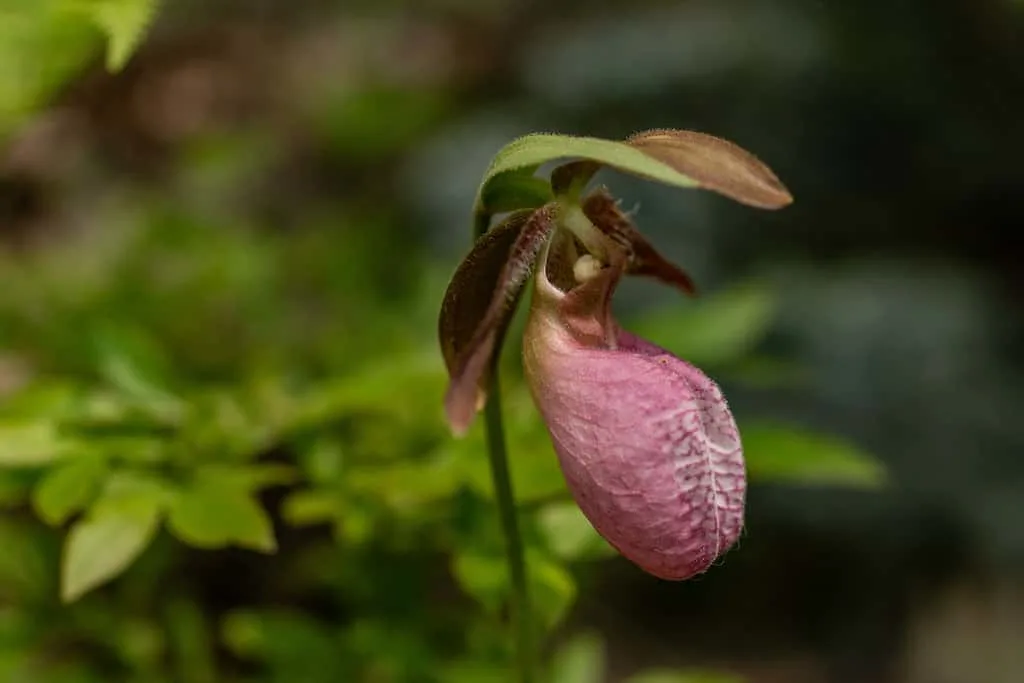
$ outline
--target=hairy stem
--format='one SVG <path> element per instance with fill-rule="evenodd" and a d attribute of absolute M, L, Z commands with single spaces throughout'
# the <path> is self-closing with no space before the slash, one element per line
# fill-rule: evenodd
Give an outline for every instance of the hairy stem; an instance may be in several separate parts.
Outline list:
<path fill-rule="evenodd" d="M 501 526 L 504 537 L 511 588 L 510 614 L 514 629 L 519 683 L 535 683 L 535 654 L 532 627 L 532 612 L 528 588 L 523 545 L 519 529 L 516 503 L 509 468 L 501 405 L 498 372 L 501 344 L 499 339 L 494 352 L 494 360 L 491 366 L 488 397 L 484 410 L 487 449 Z M 488 229 L 491 217 L 487 212 L 477 211 L 474 218 L 474 241 Z"/>

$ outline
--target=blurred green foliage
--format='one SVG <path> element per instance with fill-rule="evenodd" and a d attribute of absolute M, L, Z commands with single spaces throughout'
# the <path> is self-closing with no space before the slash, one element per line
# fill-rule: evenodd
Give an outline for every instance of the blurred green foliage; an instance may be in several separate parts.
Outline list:
<path fill-rule="evenodd" d="M 436 266 L 401 240 L 401 217 L 390 207 L 308 206 L 286 232 L 231 203 L 233 187 L 266 158 L 252 153 L 251 137 L 199 142 L 167 187 L 120 193 L 98 210 L 86 232 L 53 234 L 38 247 L 0 250 L 0 372 L 5 386 L 0 420 L 0 680 L 42 683 L 161 682 L 215 683 L 466 682 L 505 681 L 511 659 L 505 631 L 506 569 L 479 425 L 465 440 L 452 440 L 443 424 L 440 401 L 446 379 L 435 341 L 434 318 L 451 264 Z M 513 476 L 521 507 L 538 622 L 551 635 L 564 622 L 577 597 L 579 576 L 614 554 L 570 501 L 545 431 L 513 372 L 506 403 Z M 110 35 L 109 65 L 121 66 L 150 18 L 151 3 L 136 0 L 24 3 L 3 2 L 0 14 L 0 133 L 12 127 L 91 57 L 96 37 L 81 12 Z M 757 377 L 754 353 L 774 314 L 769 288 L 747 285 L 635 321 L 636 329 L 717 374 Z M 745 432 L 752 478 L 873 487 L 882 480 L 876 465 L 849 444 L 782 425 L 764 424 Z M 445 106 L 432 96 L 376 93 L 367 98 L 417 102 L 377 120 L 378 105 L 324 111 L 325 143 L 364 160 L 393 153 Z M 598 637 L 572 639 L 550 660 L 550 681 L 599 683 L 606 667 Z M 631 679 L 632 683 L 727 683 L 732 678 L 699 673 L 652 671 Z"/>
<path fill-rule="evenodd" d="M 93 58 L 97 46 L 104 37 L 108 42 L 106 61 L 108 68 L 119 69 L 127 62 L 157 10 L 158 0 L 0 0 L 0 140 L 63 86 Z"/>

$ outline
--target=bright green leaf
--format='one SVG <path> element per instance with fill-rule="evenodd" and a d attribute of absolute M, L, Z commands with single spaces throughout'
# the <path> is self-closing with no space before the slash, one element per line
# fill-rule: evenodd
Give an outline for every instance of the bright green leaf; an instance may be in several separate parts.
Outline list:
<path fill-rule="evenodd" d="M 589 633 L 577 636 L 560 648 L 553 657 L 550 680 L 553 683 L 601 683 L 604 679 L 605 665 L 605 651 L 604 644 L 598 635 Z"/>
<path fill-rule="evenodd" d="M 769 423 L 741 422 L 740 427 L 749 478 L 754 481 L 784 482 L 813 485 L 833 485 L 863 488 L 877 488 L 885 483 L 886 476 L 884 467 L 873 457 L 838 437 L 805 431 L 799 428 Z"/>
<path fill-rule="evenodd" d="M 12 422 L 8 423 L 0 423 L 0 467 L 29 467 L 46 465 L 65 455 L 73 447 L 69 441 L 59 435 L 57 429 L 53 424 L 45 422 Z"/>
<path fill-rule="evenodd" d="M 147 499 L 139 498 L 132 501 L 133 505 L 120 505 L 108 500 L 94 506 L 87 517 L 73 525 L 66 539 L 62 564 L 61 595 L 64 602 L 71 602 L 90 590 L 120 574 L 138 557 L 151 541 L 156 531 L 160 515 L 160 502 L 154 498 Z"/>
<path fill-rule="evenodd" d="M 626 143 L 589 137 L 580 137 L 545 133 L 527 135 L 511 142 L 497 153 L 486 172 L 478 192 L 476 201 L 478 209 L 485 206 L 484 199 L 493 194 L 490 185 L 500 174 L 529 168 L 560 159 L 575 158 L 591 160 L 636 175 L 675 186 L 691 188 L 698 186 L 694 180 Z"/>
<path fill-rule="evenodd" d="M 91 58 L 97 37 L 87 24 L 78 17 L 65 13 L 53 11 L 52 4 L 43 0 L 24 0 L 12 7 L 9 2 L 0 7 L 0 139 L 5 137 L 25 120 L 72 77 Z"/>
<path fill-rule="evenodd" d="M 69 517 L 88 504 L 97 493 L 104 478 L 108 471 L 106 462 L 101 458 L 90 455 L 83 455 L 65 461 L 48 471 L 33 490 L 32 501 L 35 511 L 45 523 L 54 526 L 64 523 Z"/>
<path fill-rule="evenodd" d="M 90 0 L 87 8 L 93 20 L 108 36 L 109 43 L 107 55 L 107 68 L 112 71 L 120 70 L 126 63 L 141 40 L 154 17 L 158 6 L 158 0 Z"/>
<path fill-rule="evenodd" d="M 172 502 L 168 522 L 169 528 L 173 534 L 186 543 L 201 548 L 222 548 L 232 544 L 264 552 L 273 552 L 277 548 L 270 519 L 253 495 L 242 488 L 217 486 L 213 482 L 199 480 L 192 485 L 179 491 Z"/>
<path fill-rule="evenodd" d="M 615 550 L 599 535 L 574 502 L 566 501 L 549 504 L 539 510 L 536 517 L 540 530 L 552 552 L 559 557 L 566 560 L 580 560 L 615 555 Z"/>

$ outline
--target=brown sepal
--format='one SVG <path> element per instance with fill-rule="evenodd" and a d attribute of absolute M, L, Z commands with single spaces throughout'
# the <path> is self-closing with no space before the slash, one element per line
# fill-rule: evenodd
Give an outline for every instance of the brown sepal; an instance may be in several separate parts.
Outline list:
<path fill-rule="evenodd" d="M 445 399 L 446 416 L 454 433 L 463 435 L 485 402 L 494 352 L 507 329 L 524 286 L 544 245 L 554 229 L 556 204 L 550 203 L 534 211 L 516 212 L 482 236 L 457 270 L 446 292 L 439 319 L 439 338 L 450 379 Z"/>

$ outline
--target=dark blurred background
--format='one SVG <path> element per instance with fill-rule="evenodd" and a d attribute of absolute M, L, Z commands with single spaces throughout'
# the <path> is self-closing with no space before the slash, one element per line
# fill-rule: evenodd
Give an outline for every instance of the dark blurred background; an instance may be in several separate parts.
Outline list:
<path fill-rule="evenodd" d="M 515 339 L 507 350 L 511 446 L 554 679 L 571 683 L 747 680 L 751 683 L 1007 683 L 1024 680 L 1024 335 L 1019 238 L 1024 214 L 1024 4 L 1013 0 L 589 0 L 389 0 L 349 3 L 168 0 L 123 71 L 104 70 L 102 35 L 61 26 L 32 32 L 0 11 L 0 549 L 0 682 L 295 683 L 513 680 L 505 625 L 503 564 L 480 433 L 454 443 L 442 422 L 443 369 L 435 339 L 435 316 L 447 278 L 468 248 L 471 202 L 487 162 L 504 143 L 531 131 L 553 131 L 613 138 L 656 126 L 695 129 L 733 140 L 769 163 L 797 200 L 772 214 L 608 172 L 601 175 L 660 249 L 691 272 L 705 294 L 696 304 L 652 285 L 629 283 L 617 302 L 621 319 L 720 378 L 748 441 L 752 480 L 745 538 L 712 572 L 682 585 L 654 580 L 606 550 L 570 505 L 540 423 L 519 384 Z M 76 554 L 65 539 L 115 506 L 141 512 L 137 549 L 117 533 Z"/>

